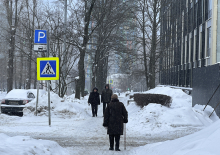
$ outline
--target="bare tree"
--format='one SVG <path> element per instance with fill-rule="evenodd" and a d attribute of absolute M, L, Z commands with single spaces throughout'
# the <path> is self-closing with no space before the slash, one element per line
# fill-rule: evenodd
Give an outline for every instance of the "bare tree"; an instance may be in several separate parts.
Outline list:
<path fill-rule="evenodd" d="M 9 47 L 10 47 L 8 52 L 8 56 L 7 77 L 7 90 L 8 92 L 13 89 L 13 79 L 14 59 L 15 44 L 15 40 L 16 30 L 18 25 L 19 15 L 22 9 L 23 9 L 23 5 L 18 6 L 18 0 L 5 0 L 4 3 L 4 4 L 6 8 L 7 19 L 9 27 L 8 31 L 9 37 L 10 35 L 8 42 L 9 40 Z"/>
<path fill-rule="evenodd" d="M 102 3 L 98 3 L 94 9 L 94 11 L 92 17 L 92 23 L 98 22 L 105 15 L 103 20 L 98 27 L 94 32 L 91 37 L 92 38 L 89 44 L 90 44 L 92 48 L 88 50 L 88 55 L 89 53 L 92 59 L 91 61 L 92 63 L 92 87 L 96 86 L 100 89 L 104 88 L 106 81 L 108 69 L 109 56 L 111 52 L 116 54 L 115 50 L 120 51 L 118 54 L 122 54 L 127 52 L 127 49 L 122 43 L 124 40 L 123 36 L 120 36 L 118 32 L 119 32 L 119 27 L 120 27 L 124 26 L 122 24 L 130 17 L 126 14 L 129 10 L 129 9 L 126 4 L 126 3 L 121 2 L 112 0 L 108 1 L 102 1 Z"/>
<path fill-rule="evenodd" d="M 155 87 L 156 74 L 158 66 L 158 60 L 160 56 L 159 50 L 160 36 L 159 32 L 160 28 L 160 12 L 161 0 L 138 0 L 137 11 L 138 12 L 135 12 L 139 27 L 141 34 L 141 36 L 139 36 L 140 41 L 139 43 L 142 47 L 143 58 L 144 62 L 144 74 L 146 79 L 146 83 L 149 90 Z"/>

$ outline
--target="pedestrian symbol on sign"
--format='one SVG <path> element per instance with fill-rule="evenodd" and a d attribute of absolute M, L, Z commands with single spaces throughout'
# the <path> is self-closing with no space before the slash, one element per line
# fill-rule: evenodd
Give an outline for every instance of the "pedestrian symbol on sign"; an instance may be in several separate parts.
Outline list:
<path fill-rule="evenodd" d="M 49 62 L 50 61 L 48 61 L 43 70 L 41 74 L 44 75 L 49 75 L 54 74 L 55 76 L 55 73 Z"/>

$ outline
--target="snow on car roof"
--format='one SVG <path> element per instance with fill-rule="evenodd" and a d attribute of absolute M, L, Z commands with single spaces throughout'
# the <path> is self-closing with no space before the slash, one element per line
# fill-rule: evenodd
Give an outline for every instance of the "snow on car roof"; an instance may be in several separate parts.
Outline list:
<path fill-rule="evenodd" d="M 27 95 L 29 91 L 30 93 L 30 91 L 22 89 L 14 89 L 10 91 L 5 97 L 5 99 L 27 99 Z"/>

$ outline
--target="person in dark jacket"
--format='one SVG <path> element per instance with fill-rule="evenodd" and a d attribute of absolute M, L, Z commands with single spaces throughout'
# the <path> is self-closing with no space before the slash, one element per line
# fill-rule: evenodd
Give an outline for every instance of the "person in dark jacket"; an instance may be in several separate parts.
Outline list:
<path fill-rule="evenodd" d="M 103 104 L 103 117 L 105 112 L 106 106 L 109 102 L 110 104 L 112 94 L 113 94 L 111 89 L 109 88 L 109 84 L 106 84 L 105 88 L 102 92 L 101 97 L 101 101 Z"/>
<path fill-rule="evenodd" d="M 97 118 L 97 113 L 98 105 L 100 105 L 100 100 L 98 90 L 96 87 L 92 90 L 94 91 L 90 93 L 88 101 L 89 105 L 91 104 L 92 114 L 93 118 L 94 117 L 96 116 Z"/>
<path fill-rule="evenodd" d="M 111 98 L 112 99 L 110 103 L 108 105 L 105 111 L 104 117 L 104 121 L 103 126 L 108 128 L 107 130 L 107 134 L 109 134 L 110 147 L 109 150 L 114 150 L 114 138 L 116 143 L 115 148 L 116 151 L 120 151 L 119 147 L 120 135 L 123 135 L 123 123 L 127 123 L 128 121 L 128 113 L 123 103 L 118 100 L 118 96 L 115 94 L 113 94 Z"/>

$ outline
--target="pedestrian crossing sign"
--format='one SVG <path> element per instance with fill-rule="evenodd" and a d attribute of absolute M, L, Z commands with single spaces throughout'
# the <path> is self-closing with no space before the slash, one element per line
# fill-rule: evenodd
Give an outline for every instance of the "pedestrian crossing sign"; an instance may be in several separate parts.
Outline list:
<path fill-rule="evenodd" d="M 109 83 L 112 84 L 113 84 L 113 80 L 109 80 Z"/>
<path fill-rule="evenodd" d="M 43 58 L 37 58 L 37 79 L 40 80 L 59 80 L 59 58 L 57 57 L 45 57 Z"/>

